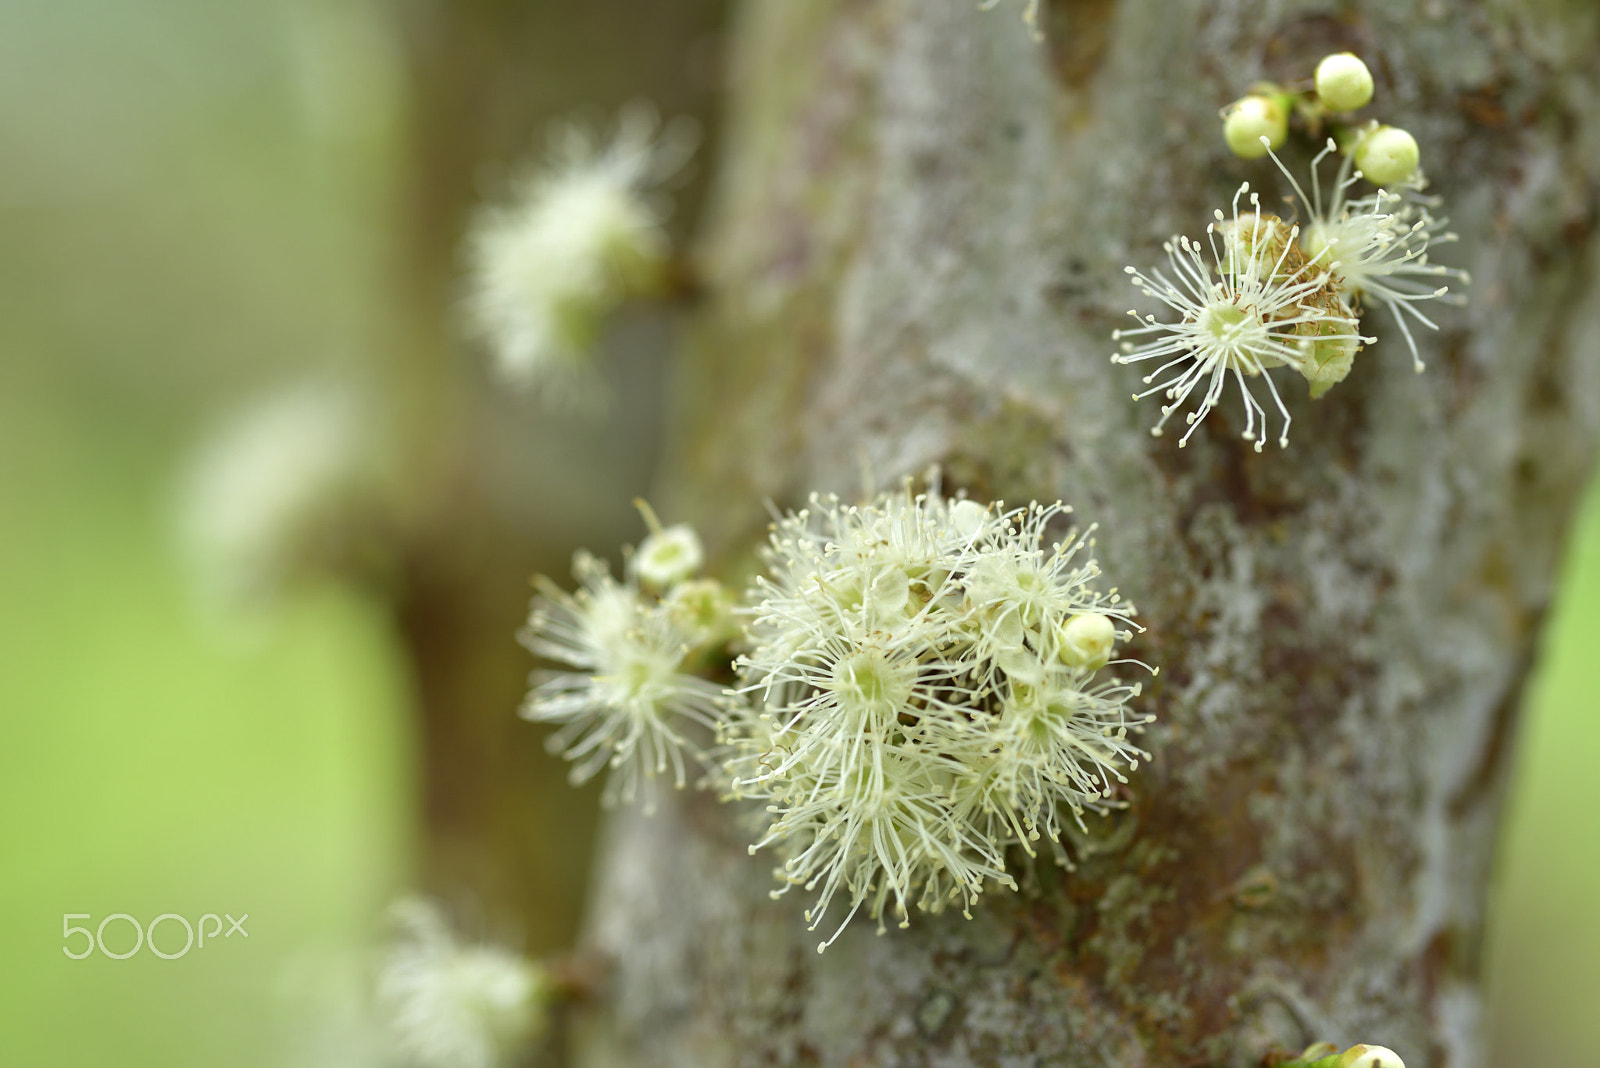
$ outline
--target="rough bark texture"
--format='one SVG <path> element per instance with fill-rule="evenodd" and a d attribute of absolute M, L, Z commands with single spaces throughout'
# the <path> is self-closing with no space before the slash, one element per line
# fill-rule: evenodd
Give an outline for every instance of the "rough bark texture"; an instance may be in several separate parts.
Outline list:
<path fill-rule="evenodd" d="M 911 928 L 878 937 L 861 921 L 822 957 L 793 897 L 771 902 L 771 861 L 749 858 L 736 811 L 698 794 L 652 817 L 616 815 L 605 842 L 588 943 L 615 960 L 610 993 L 578 1028 L 581 1065 L 1255 1065 L 1270 1048 L 1369 1040 L 1394 1047 L 1412 1068 L 1481 1064 L 1479 975 L 1485 900 L 1509 745 L 1555 563 L 1600 423 L 1600 280 L 1595 249 L 1600 34 L 1592 4 L 1074 0 L 1048 9 L 1049 42 L 1033 43 L 1011 9 L 979 14 L 970 0 L 754 0 L 742 13 L 718 217 L 703 256 L 710 295 L 684 389 L 671 513 L 698 519 L 730 561 L 760 536 L 763 499 L 793 506 L 811 489 L 858 493 L 863 465 L 885 483 L 934 461 L 977 498 L 1064 498 L 1100 527 L 1099 559 L 1149 627 L 1132 651 L 1164 669 L 1143 700 L 1159 717 L 1124 811 L 1075 844 L 1076 872 L 1041 865 L 1021 893 L 991 892 L 974 917 L 913 915 Z M 1157 402 L 1130 403 L 1140 372 L 1108 364 L 1109 335 L 1134 297 L 1121 267 L 1155 264 L 1168 234 L 1197 232 L 1243 178 L 1276 196 L 1276 171 L 1225 155 L 1215 111 L 1259 78 L 1303 79 L 1323 53 L 1349 48 L 1369 59 L 1379 82 L 1373 113 L 1412 130 L 1462 241 L 1436 257 L 1473 272 L 1470 307 L 1441 310 L 1443 330 L 1421 339 L 1430 369 L 1417 377 L 1391 323 L 1370 311 L 1367 327 L 1385 340 L 1361 354 L 1350 378 L 1316 403 L 1291 389 L 1292 445 L 1257 455 L 1239 437 L 1237 400 L 1224 404 L 1186 449 L 1148 435 Z"/>

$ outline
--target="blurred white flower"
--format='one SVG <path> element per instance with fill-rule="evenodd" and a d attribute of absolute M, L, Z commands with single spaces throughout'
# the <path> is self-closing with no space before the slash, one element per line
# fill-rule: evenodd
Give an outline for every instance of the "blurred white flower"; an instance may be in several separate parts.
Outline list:
<path fill-rule="evenodd" d="M 648 503 L 636 498 L 634 502 L 646 524 L 649 534 L 630 557 L 628 563 L 630 574 L 649 590 L 660 592 L 688 580 L 704 563 L 704 552 L 698 535 L 691 525 L 682 523 L 665 528 Z"/>
<path fill-rule="evenodd" d="M 543 969 L 517 955 L 496 947 L 460 944 L 435 905 L 415 898 L 402 900 L 391 909 L 396 935 L 382 962 L 376 981 L 375 1000 L 392 1051 L 407 1068 L 493 1068 L 506 1062 L 516 1050 L 536 1038 L 543 1027 L 550 986 Z"/>
<path fill-rule="evenodd" d="M 195 458 L 184 485 L 178 520 L 186 561 L 204 600 L 229 608 L 270 600 L 285 584 L 328 562 L 336 554 L 348 521 L 377 482 L 377 459 L 370 416 L 349 386 L 321 379 L 298 383 L 265 398 L 220 429 Z"/>
<path fill-rule="evenodd" d="M 526 177 L 509 204 L 483 210 L 466 243 L 471 270 L 466 308 L 471 330 L 486 344 L 503 379 L 533 388 L 554 402 L 585 403 L 598 391 L 589 356 L 607 315 L 626 298 L 658 287 L 671 248 L 662 226 L 667 205 L 649 192 L 683 167 L 697 138 L 687 119 L 661 126 L 652 107 L 635 105 L 623 109 L 609 138 L 575 121 L 553 129 L 548 155 L 540 169 Z"/>

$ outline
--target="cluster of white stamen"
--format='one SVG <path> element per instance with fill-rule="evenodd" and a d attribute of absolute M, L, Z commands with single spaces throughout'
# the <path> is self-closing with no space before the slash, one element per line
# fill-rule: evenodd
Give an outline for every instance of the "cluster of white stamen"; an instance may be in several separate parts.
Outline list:
<path fill-rule="evenodd" d="M 1164 361 L 1143 380 L 1152 387 L 1134 396 L 1138 399 L 1160 393 L 1166 401 L 1152 434 L 1161 435 L 1169 418 L 1204 384 L 1196 408 L 1185 416 L 1189 428 L 1180 440 L 1181 447 L 1219 401 L 1229 378 L 1235 382 L 1245 405 L 1246 421 L 1242 436 L 1260 450 L 1267 434 L 1267 413 L 1252 391 L 1252 382 L 1264 383 L 1283 422 L 1278 444 L 1285 447 L 1291 419 L 1268 369 L 1288 365 L 1311 377 L 1319 347 L 1354 350 L 1364 341 L 1354 320 L 1343 309 L 1316 298 L 1329 281 L 1326 255 L 1304 257 L 1295 243 L 1300 231 L 1261 211 L 1259 197 L 1245 183 L 1234 196 L 1231 219 L 1219 211 L 1207 230 L 1210 259 L 1204 258 L 1202 244 L 1182 236 L 1164 244 L 1173 275 L 1126 268 L 1135 286 L 1179 314 L 1178 321 L 1170 323 L 1129 311 L 1141 326 L 1114 332 L 1122 350 L 1111 359 L 1126 365 L 1153 359 Z M 1251 211 L 1241 216 L 1240 200 L 1247 192 Z"/>
<path fill-rule="evenodd" d="M 1112 657 L 1114 642 L 1131 638 L 1132 605 L 1093 587 L 1100 571 L 1075 531 L 1046 547 L 1047 529 L 1071 511 L 1059 503 L 1008 510 L 905 490 L 860 507 L 814 496 L 809 509 L 778 521 L 769 540 L 769 577 L 759 579 L 746 635 L 750 651 L 736 662 L 747 704 L 734 712 L 725 730 L 731 795 L 763 800 L 769 820 L 753 850 L 776 845 L 784 859 L 779 879 L 817 894 L 806 915 L 814 930 L 837 895 L 848 899 L 848 911 L 833 937 L 863 908 L 880 922 L 891 905 L 904 927 L 911 904 L 932 912 L 957 902 L 965 912 L 988 882 L 1015 887 L 1005 865 L 1005 847 L 1060 835 L 1058 807 L 1074 815 L 1104 808 L 1125 770 L 1147 756 L 1128 738 L 1148 720 L 1126 707 L 1140 686 L 1095 675 Z"/>
<path fill-rule="evenodd" d="M 396 1061 L 411 1068 L 491 1068 L 503 1064 L 541 1029 L 549 986 L 542 969 L 520 956 L 492 946 L 460 945 L 436 907 L 428 902 L 410 898 L 392 907 L 396 936 L 378 971 L 375 994 L 386 1038 Z"/>
<path fill-rule="evenodd" d="M 1393 314 L 1418 372 L 1424 370 L 1411 325 L 1438 328 L 1415 304 L 1449 296 L 1440 277 L 1469 281 L 1465 272 L 1428 263 L 1429 244 L 1456 239 L 1430 211 L 1439 201 L 1421 196 L 1420 149 L 1409 131 L 1373 120 L 1353 127 L 1343 115 L 1370 103 L 1375 81 L 1364 61 L 1349 52 L 1325 56 L 1316 68 L 1313 93 L 1261 83 L 1223 112 L 1225 140 L 1235 155 L 1248 160 L 1268 154 L 1293 187 L 1302 208 L 1299 226 L 1262 212 L 1256 196 L 1251 195 L 1252 214 L 1241 220 L 1236 193 L 1231 223 L 1217 211 L 1208 264 L 1198 243 L 1179 236 L 1164 246 L 1176 280 L 1127 268 L 1136 286 L 1180 315 L 1177 323 L 1159 323 L 1154 315 L 1131 312 L 1140 327 L 1113 333 L 1122 344 L 1113 361 L 1126 364 L 1159 357 L 1167 362 L 1144 379 L 1154 386 L 1134 399 L 1162 392 L 1168 401 L 1153 432 L 1160 436 L 1170 415 L 1205 382 L 1180 447 L 1217 403 L 1229 377 L 1237 383 L 1246 408 L 1243 436 L 1261 450 L 1267 412 L 1251 393 L 1251 380 L 1264 381 L 1284 422 L 1279 445 L 1286 445 L 1290 417 L 1269 370 L 1290 365 L 1307 380 L 1311 397 L 1317 398 L 1348 375 L 1362 346 L 1377 340 L 1359 332 L 1364 303 L 1382 304 Z M 1274 153 L 1287 137 L 1291 115 L 1316 132 L 1331 127 L 1346 147 L 1329 202 L 1324 206 L 1318 169 L 1328 154 L 1338 150 L 1333 137 L 1312 162 L 1309 197 Z M 1350 187 L 1364 178 L 1380 188 L 1361 198 L 1347 197 Z M 1121 339 L 1148 336 L 1141 345 Z"/>
<path fill-rule="evenodd" d="M 646 541 L 646 556 L 672 559 L 672 568 L 652 572 L 654 578 L 673 578 L 646 591 L 634 578 L 619 583 L 604 563 L 585 552 L 576 553 L 573 571 L 582 588 L 570 595 L 542 576 L 535 580 L 540 591 L 520 640 L 534 653 L 577 670 L 537 672 L 521 713 L 530 720 L 563 724 L 547 744 L 575 763 L 569 778 L 577 785 L 605 768 L 611 769 L 603 797 L 604 803 L 630 802 L 643 791 L 647 807 L 653 803 L 654 778 L 670 770 L 677 788 L 687 783 L 686 757 L 703 763 L 704 749 L 692 736 L 691 723 L 713 731 L 721 714 L 722 688 L 692 673 L 708 651 L 726 642 L 731 630 L 731 603 L 711 580 L 686 581 L 691 570 L 680 566 L 686 553 L 700 554 L 697 539 L 688 545 L 677 528 L 651 535 L 671 534 L 672 554 Z"/>
<path fill-rule="evenodd" d="M 469 238 L 470 283 L 466 307 L 471 326 L 491 350 L 497 370 L 510 381 L 539 388 L 546 397 L 578 403 L 594 395 L 597 380 L 587 359 L 607 315 L 624 299 L 657 286 L 670 249 L 662 224 L 665 206 L 649 197 L 649 191 L 681 168 L 693 146 L 693 130 L 678 123 L 661 130 L 655 112 L 644 105 L 624 109 L 609 140 L 582 124 L 570 123 L 555 128 L 545 166 L 528 177 L 509 205 L 485 209 Z"/>
<path fill-rule="evenodd" d="M 1444 230 L 1447 220 L 1429 214 L 1440 202 L 1419 193 L 1424 183 L 1420 173 L 1399 192 L 1381 189 L 1358 199 L 1347 199 L 1347 192 L 1363 175 L 1353 168 L 1354 155 L 1344 155 L 1326 205 L 1318 171 L 1324 159 L 1338 149 L 1331 139 L 1312 161 L 1310 197 L 1274 153 L 1272 158 L 1291 185 L 1308 220 L 1298 240 L 1306 255 L 1326 258 L 1339 299 L 1357 315 L 1364 303 L 1380 304 L 1391 313 L 1404 338 L 1418 373 L 1425 370 L 1411 330 L 1411 321 L 1436 331 L 1437 325 L 1416 307 L 1417 302 L 1444 298 L 1460 304 L 1463 298 L 1449 295 L 1449 287 L 1436 284 L 1440 278 L 1453 278 L 1464 284 L 1471 281 L 1465 271 L 1429 263 L 1428 247 L 1457 240 L 1455 234 Z"/>

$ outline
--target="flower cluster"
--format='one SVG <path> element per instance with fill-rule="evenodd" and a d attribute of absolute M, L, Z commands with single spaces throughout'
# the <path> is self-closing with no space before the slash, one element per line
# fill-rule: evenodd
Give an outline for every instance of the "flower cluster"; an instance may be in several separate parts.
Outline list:
<path fill-rule="evenodd" d="M 1415 304 L 1449 295 L 1440 277 L 1467 281 L 1466 273 L 1429 263 L 1428 246 L 1455 239 L 1430 212 L 1438 200 L 1423 196 L 1415 143 L 1405 131 L 1372 123 L 1344 133 L 1346 150 L 1327 204 L 1323 202 L 1319 168 L 1339 144 L 1331 137 L 1312 163 L 1309 197 L 1274 152 L 1287 135 L 1290 106 L 1318 126 L 1333 113 L 1365 105 L 1371 96 L 1372 78 L 1358 58 L 1344 53 L 1326 58 L 1317 70 L 1315 96 L 1296 103 L 1288 94 L 1258 90 L 1224 111 L 1224 135 L 1235 152 L 1248 158 L 1269 155 L 1297 193 L 1300 223 L 1265 212 L 1246 182 L 1235 195 L 1231 218 L 1219 211 L 1208 229 L 1209 260 L 1200 243 L 1178 236 L 1164 245 L 1173 275 L 1127 268 L 1136 287 L 1178 315 L 1175 323 L 1130 311 L 1140 326 L 1113 332 L 1120 346 L 1112 362 L 1127 364 L 1159 360 L 1136 399 L 1159 393 L 1166 399 L 1153 433 L 1159 436 L 1173 413 L 1197 396 L 1180 447 L 1218 403 L 1230 379 L 1237 386 L 1246 411 L 1242 436 L 1263 448 L 1268 414 L 1252 388 L 1264 383 L 1282 422 L 1278 443 L 1286 447 L 1291 418 L 1270 372 L 1286 365 L 1303 375 L 1314 399 L 1347 377 L 1361 348 L 1377 339 L 1361 334 L 1360 319 L 1366 304 L 1380 304 L 1393 315 L 1419 372 L 1423 369 L 1411 325 L 1438 328 Z M 1395 187 L 1352 198 L 1349 191 L 1364 177 Z M 1240 198 L 1248 194 L 1249 211 L 1240 213 Z"/>
<path fill-rule="evenodd" d="M 881 925 L 890 905 L 904 927 L 910 905 L 938 912 L 952 902 L 969 907 L 988 882 L 1016 887 L 1006 868 L 1005 847 L 1059 836 L 1061 813 L 1105 809 L 1117 782 L 1146 755 L 1129 739 L 1150 719 L 1127 708 L 1141 687 L 1097 674 L 1112 660 L 1116 641 L 1129 639 L 1133 608 L 1114 591 L 1097 592 L 1098 566 L 1081 551 L 1092 544 L 1073 533 L 1045 548 L 1048 529 L 1070 510 L 1059 504 L 1007 509 L 906 490 L 861 507 L 814 497 L 810 508 L 777 522 L 769 540 L 770 576 L 759 580 L 746 638 L 750 650 L 736 663 L 748 701 L 726 726 L 731 796 L 763 800 L 770 819 L 752 851 L 772 845 L 782 853 L 781 880 L 817 893 L 807 916 L 814 930 L 836 896 L 849 907 L 833 938 L 863 906 Z"/>
<path fill-rule="evenodd" d="M 386 1035 L 399 1063 L 415 1068 L 494 1068 L 541 1031 L 550 985 L 542 968 L 512 953 L 490 946 L 460 945 L 436 906 L 419 898 L 398 902 L 390 911 L 397 932 L 377 974 L 375 996 Z"/>
<path fill-rule="evenodd" d="M 734 630 L 732 597 L 715 581 L 690 579 L 702 556 L 698 539 L 687 525 L 662 529 L 648 509 L 643 509 L 653 531 L 630 560 L 625 581 L 616 580 L 605 563 L 582 551 L 575 556 L 573 571 L 582 588 L 571 595 L 543 576 L 535 580 L 540 591 L 520 639 L 532 652 L 576 670 L 535 672 L 535 685 L 521 709 L 525 719 L 564 725 L 550 737 L 549 748 L 575 762 L 570 778 L 579 785 L 608 766 L 611 770 L 603 796 L 606 803 L 630 802 L 643 791 L 647 805 L 652 801 L 654 778 L 670 770 L 677 787 L 686 784 L 686 756 L 703 762 L 703 748 L 686 733 L 691 723 L 713 731 L 722 714 L 722 688 L 694 673 L 712 652 L 726 645 Z"/>
<path fill-rule="evenodd" d="M 1247 412 L 1243 437 L 1260 450 L 1266 437 L 1266 412 L 1251 390 L 1251 381 L 1264 382 L 1282 421 L 1278 444 L 1285 447 L 1291 418 L 1267 370 L 1288 365 L 1303 374 L 1316 390 L 1330 379 L 1342 378 L 1359 346 L 1373 339 L 1362 337 L 1354 314 L 1336 297 L 1336 281 L 1327 264 L 1327 252 L 1308 258 L 1298 245 L 1299 228 L 1261 210 L 1259 199 L 1245 184 L 1235 195 L 1230 218 L 1217 211 L 1217 221 L 1207 226 L 1210 263 L 1202 256 L 1202 245 L 1182 236 L 1164 244 L 1173 275 L 1127 269 L 1136 287 L 1180 314 L 1175 324 L 1130 312 L 1141 325 L 1112 334 L 1123 345 L 1111 360 L 1125 365 L 1154 359 L 1163 362 L 1143 380 L 1151 387 L 1134 398 L 1163 393 L 1162 414 L 1152 433 L 1160 437 L 1167 421 L 1204 382 L 1198 405 L 1186 417 L 1189 428 L 1178 443 L 1184 446 L 1202 419 L 1216 406 L 1230 378 L 1237 384 Z M 1238 202 L 1248 192 L 1250 211 L 1241 215 Z"/>
<path fill-rule="evenodd" d="M 1464 284 L 1470 281 L 1466 272 L 1428 262 L 1429 246 L 1456 241 L 1456 234 L 1443 230 L 1448 221 L 1429 212 L 1440 204 L 1438 198 L 1423 196 L 1420 178 L 1393 191 L 1382 189 L 1352 200 L 1346 195 L 1361 177 L 1352 155 L 1343 157 L 1327 205 L 1323 204 L 1319 168 L 1325 158 L 1338 150 L 1331 139 L 1312 161 L 1310 197 L 1273 153 L 1272 158 L 1294 190 L 1306 221 L 1299 242 L 1307 257 L 1325 258 L 1337 282 L 1334 295 L 1355 315 L 1365 303 L 1379 304 L 1391 313 L 1404 338 L 1418 374 L 1425 370 L 1407 319 L 1433 330 L 1438 326 L 1415 306 L 1416 302 L 1444 298 L 1460 304 L 1462 300 L 1436 281 L 1450 277 Z"/>
<path fill-rule="evenodd" d="M 1291 117 L 1299 117 L 1315 134 L 1329 124 L 1349 142 L 1350 154 L 1365 175 L 1376 184 L 1385 186 L 1408 181 L 1417 170 L 1421 151 L 1407 130 L 1371 121 L 1360 127 L 1346 127 L 1339 122 L 1345 115 L 1366 106 L 1373 97 L 1374 79 L 1362 59 L 1347 52 L 1325 56 L 1317 66 L 1310 88 L 1296 91 L 1270 83 L 1259 83 L 1245 96 L 1222 109 L 1223 136 L 1231 152 L 1243 159 L 1256 159 L 1283 146 L 1289 134 Z"/>
<path fill-rule="evenodd" d="M 529 176 L 511 204 L 484 210 L 469 240 L 470 278 L 467 311 L 472 330 L 485 341 L 503 378 L 539 388 L 552 399 L 579 403 L 595 394 L 595 377 L 587 359 L 606 316 L 626 298 L 658 287 L 670 249 L 662 224 L 665 211 L 647 192 L 681 169 L 693 147 L 692 129 L 679 123 L 661 130 L 654 111 L 642 105 L 624 109 L 609 141 L 581 124 L 570 123 L 554 129 L 546 167 Z"/>

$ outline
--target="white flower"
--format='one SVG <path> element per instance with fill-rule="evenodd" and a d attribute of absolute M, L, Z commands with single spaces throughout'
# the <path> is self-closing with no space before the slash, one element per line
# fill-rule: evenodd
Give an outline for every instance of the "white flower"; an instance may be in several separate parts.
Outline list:
<path fill-rule="evenodd" d="M 1471 280 L 1465 272 L 1429 263 L 1427 252 L 1431 244 L 1456 241 L 1456 234 L 1442 230 L 1448 220 L 1434 218 L 1427 210 L 1439 201 L 1420 196 L 1421 181 L 1399 193 L 1381 190 L 1354 200 L 1345 196 L 1359 178 L 1350 155 L 1343 158 L 1327 204 L 1323 203 L 1319 172 L 1321 162 L 1337 148 L 1331 139 L 1312 161 L 1310 197 L 1274 153 L 1272 158 L 1291 185 L 1307 218 L 1298 241 L 1307 255 L 1324 261 L 1333 274 L 1335 288 L 1346 305 L 1356 312 L 1366 302 L 1382 305 L 1392 314 L 1403 335 L 1418 373 L 1424 370 L 1411 329 L 1411 320 L 1432 330 L 1438 326 L 1415 306 L 1418 302 L 1448 297 L 1449 289 L 1436 283 L 1439 278 L 1454 278 L 1465 284 Z"/>
<path fill-rule="evenodd" d="M 1136 287 L 1178 313 L 1178 321 L 1170 324 L 1129 312 L 1143 325 L 1112 334 L 1123 346 L 1112 362 L 1128 364 L 1154 359 L 1165 361 L 1143 380 L 1152 386 L 1134 399 L 1161 393 L 1167 402 L 1152 433 L 1159 436 L 1171 415 L 1204 383 L 1196 409 L 1185 416 L 1190 427 L 1179 442 L 1184 446 L 1196 427 L 1217 404 L 1230 377 L 1236 383 L 1245 406 L 1246 421 L 1242 436 L 1261 450 L 1267 431 L 1266 411 L 1252 394 L 1251 381 L 1264 382 L 1283 421 L 1278 444 L 1285 447 L 1291 418 L 1267 370 L 1287 364 L 1304 373 L 1318 345 L 1353 348 L 1368 340 L 1359 335 L 1356 323 L 1342 310 L 1315 299 L 1328 281 L 1328 268 L 1321 258 L 1303 256 L 1295 244 L 1298 228 L 1284 230 L 1281 219 L 1261 213 L 1258 194 L 1249 193 L 1250 212 L 1241 216 L 1238 202 L 1248 190 L 1247 183 L 1234 195 L 1231 220 L 1217 210 L 1216 222 L 1207 226 L 1211 257 L 1208 264 L 1199 243 L 1182 236 L 1164 244 L 1174 277 L 1126 268 Z M 1125 339 L 1151 336 L 1139 346 Z"/>
<path fill-rule="evenodd" d="M 641 592 L 632 582 L 617 583 L 604 563 L 581 551 L 575 557 L 573 571 L 583 588 L 571 595 L 541 576 L 529 623 L 520 636 L 524 645 L 538 655 L 579 670 L 539 672 L 521 712 L 526 719 L 565 725 L 550 738 L 550 749 L 576 762 L 570 776 L 574 784 L 582 783 L 607 766 L 612 768 L 603 797 L 605 804 L 631 803 L 643 787 L 647 809 L 653 802 L 653 779 L 671 769 L 676 787 L 686 783 L 685 755 L 701 760 L 701 749 L 684 734 L 690 723 L 713 729 L 719 716 L 722 689 L 685 671 L 686 662 L 708 636 L 692 627 L 680 611 Z"/>
<path fill-rule="evenodd" d="M 372 490 L 378 475 L 370 421 L 351 390 L 332 381 L 301 382 L 259 401 L 204 446 L 191 469 L 181 504 L 180 535 L 203 598 L 228 606 L 244 605 L 276 594 L 283 585 L 333 556 L 358 497 Z"/>
<path fill-rule="evenodd" d="M 466 308 L 472 330 L 487 343 L 499 372 L 510 381 L 537 387 L 554 400 L 581 401 L 594 394 L 597 384 L 588 357 L 606 316 L 624 299 L 657 286 L 670 249 L 662 224 L 665 210 L 646 193 L 683 166 L 695 139 L 688 125 L 673 124 L 661 131 L 654 111 L 644 105 L 624 109 L 609 140 L 574 122 L 555 128 L 545 168 L 527 178 L 511 204 L 484 210 L 469 237 L 470 285 Z"/>
<path fill-rule="evenodd" d="M 490 1068 L 507 1062 L 511 1054 L 541 1030 L 548 986 L 543 970 L 517 955 L 491 946 L 463 946 L 457 941 L 434 904 L 410 898 L 392 907 L 397 934 L 381 965 L 376 982 L 376 1001 L 389 1041 L 402 1063 L 413 1068 Z"/>
<path fill-rule="evenodd" d="M 863 907 L 880 925 L 890 904 L 904 926 L 911 905 L 930 911 L 973 903 L 988 882 L 1015 887 L 1005 868 L 1005 847 L 1036 839 L 1039 826 L 1056 836 L 1058 804 L 1074 814 L 1104 807 L 1111 782 L 1143 755 L 1125 739 L 1147 721 L 1125 707 L 1139 687 L 1097 680 L 1062 638 L 1071 633 L 1101 651 L 1102 627 L 1070 622 L 1098 615 L 1125 641 L 1132 606 L 1090 585 L 1100 572 L 1093 561 L 1079 558 L 1085 542 L 1070 533 L 1046 548 L 1049 527 L 1070 511 L 1060 504 L 1008 510 L 908 489 L 858 507 L 814 496 L 810 508 L 775 524 L 769 542 L 769 576 L 758 579 L 747 637 L 751 650 L 735 663 L 753 707 L 739 712 L 726 728 L 732 796 L 762 799 L 770 820 L 752 850 L 776 845 L 785 859 L 779 877 L 818 895 L 806 915 L 814 930 L 837 895 L 847 897 L 850 909 L 833 936 Z"/>
<path fill-rule="evenodd" d="M 969 755 L 963 792 L 975 798 L 985 821 L 985 837 L 1019 842 L 1030 853 L 1042 830 L 1052 843 L 1060 839 L 1060 809 L 1064 805 L 1082 826 L 1082 813 L 1110 797 L 1116 783 L 1127 783 L 1123 769 L 1131 770 L 1149 756 L 1127 739 L 1130 731 L 1140 731 L 1148 717 L 1131 715 L 1126 703 L 1141 692 L 1140 686 L 1112 679 L 1090 684 L 1083 673 L 1057 664 L 1038 664 L 1030 669 L 1016 663 L 997 696 L 998 721 L 981 741 L 986 751 Z"/>

